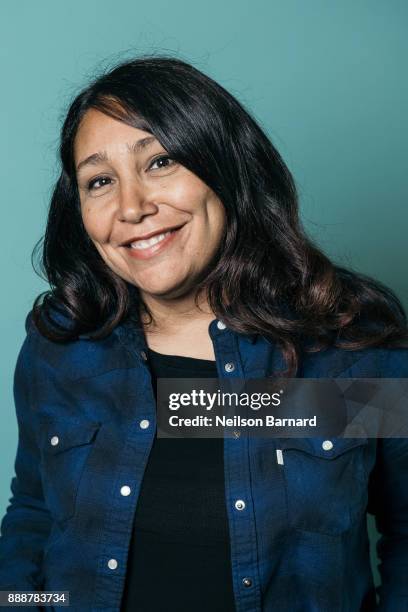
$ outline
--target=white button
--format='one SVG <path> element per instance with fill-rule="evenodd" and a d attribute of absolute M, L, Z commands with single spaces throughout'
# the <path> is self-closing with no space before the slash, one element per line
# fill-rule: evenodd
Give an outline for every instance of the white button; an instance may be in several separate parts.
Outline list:
<path fill-rule="evenodd" d="M 108 567 L 113 570 L 114 569 L 116 569 L 118 567 L 118 563 L 116 559 L 110 559 L 108 562 Z"/>
<path fill-rule="evenodd" d="M 58 445 L 59 441 L 59 440 L 58 436 L 53 436 L 50 441 L 52 443 L 50 444 L 54 446 Z"/>
<path fill-rule="evenodd" d="M 235 366 L 234 363 L 230 362 L 227 362 L 224 367 L 227 372 L 231 372 L 235 370 Z"/>
<path fill-rule="evenodd" d="M 223 323 L 220 319 L 217 323 L 217 327 L 219 330 L 223 330 L 227 328 L 226 327 L 225 323 Z"/>
<path fill-rule="evenodd" d="M 327 451 L 332 449 L 333 447 L 333 443 L 329 440 L 325 440 L 322 444 L 322 448 Z"/>
<path fill-rule="evenodd" d="M 121 487 L 120 491 L 122 496 L 126 496 L 130 495 L 131 490 L 129 486 L 125 485 Z"/>
<path fill-rule="evenodd" d="M 237 500 L 235 503 L 235 508 L 238 510 L 243 510 L 245 507 L 245 502 L 242 500 Z"/>
<path fill-rule="evenodd" d="M 141 351 L 140 354 L 143 360 L 146 361 L 147 361 L 147 355 L 145 351 Z"/>
<path fill-rule="evenodd" d="M 145 429 L 147 429 L 149 426 L 149 420 L 145 419 L 144 419 L 140 421 L 140 428 Z"/>

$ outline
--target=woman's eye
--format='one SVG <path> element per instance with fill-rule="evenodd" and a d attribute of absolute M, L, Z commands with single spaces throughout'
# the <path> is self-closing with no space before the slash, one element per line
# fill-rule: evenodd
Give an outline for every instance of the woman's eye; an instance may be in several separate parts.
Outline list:
<path fill-rule="evenodd" d="M 112 183 L 112 178 L 105 176 L 96 177 L 88 182 L 87 187 L 88 191 L 94 191 L 99 190 L 104 187 Z M 159 157 L 152 161 L 148 169 L 157 170 L 171 166 L 173 166 L 176 162 L 167 155 L 163 155 Z"/>
<path fill-rule="evenodd" d="M 88 189 L 89 191 L 93 190 L 98 189 L 105 186 L 110 183 L 111 179 L 108 177 L 97 177 L 93 179 L 88 183 Z"/>
<path fill-rule="evenodd" d="M 168 167 L 172 165 L 174 165 L 175 161 L 168 156 L 161 156 L 157 158 L 150 164 L 149 169 L 158 169 Z"/>

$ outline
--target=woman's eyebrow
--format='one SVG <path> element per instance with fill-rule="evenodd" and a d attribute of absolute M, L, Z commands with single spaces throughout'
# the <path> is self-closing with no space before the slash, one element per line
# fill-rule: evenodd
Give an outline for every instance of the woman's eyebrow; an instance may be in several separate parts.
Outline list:
<path fill-rule="evenodd" d="M 110 160 L 106 152 L 107 151 L 100 151 L 90 155 L 83 160 L 79 162 L 76 168 L 77 173 L 82 168 L 87 165 L 95 165 L 99 163 L 104 162 Z M 157 141 L 156 136 L 149 136 L 138 140 L 131 144 L 132 145 L 127 144 L 127 148 L 133 153 L 137 153 L 146 148 L 155 141 Z"/>

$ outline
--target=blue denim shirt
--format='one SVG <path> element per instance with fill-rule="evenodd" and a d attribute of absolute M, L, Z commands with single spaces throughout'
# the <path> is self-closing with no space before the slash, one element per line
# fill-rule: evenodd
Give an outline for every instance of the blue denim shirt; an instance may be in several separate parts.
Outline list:
<path fill-rule="evenodd" d="M 125 322 L 99 342 L 86 337 L 64 344 L 49 342 L 37 332 L 28 314 L 26 324 L 27 334 L 16 364 L 14 388 L 19 436 L 11 500 L 1 524 L 0 553 L 0 590 L 70 590 L 70 609 L 76 612 L 119 612 L 122 597 L 133 518 L 146 465 L 156 431 L 155 402 L 145 352 L 147 348 L 144 334 Z M 375 609 L 392 612 L 408 610 L 408 439 L 332 438 L 333 449 L 324 450 L 321 439 L 283 439 L 250 437 L 242 431 L 242 435 L 224 439 L 225 499 L 229 524 L 233 585 L 237 612 L 352 612 Z M 348 351 L 331 348 L 323 352 L 303 354 L 298 376 L 311 378 L 328 377 L 408 377 L 408 349 L 371 349 Z M 280 350 L 262 337 L 238 335 L 213 319 L 208 329 L 214 347 L 219 377 L 263 378 L 285 367 Z M 382 584 L 378 591 L 381 604 L 375 607 L 372 575 L 370 570 L 366 512 L 375 514 L 379 532 Z M 276 461 L 276 448 L 284 448 L 284 466 Z M 124 485 L 131 494 L 122 494 Z"/>

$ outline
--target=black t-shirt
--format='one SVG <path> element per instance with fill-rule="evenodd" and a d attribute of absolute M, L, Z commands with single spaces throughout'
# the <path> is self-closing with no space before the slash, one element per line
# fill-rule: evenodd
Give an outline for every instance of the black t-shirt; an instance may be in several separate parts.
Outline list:
<path fill-rule="evenodd" d="M 223 438 L 180 438 L 176 439 L 160 438 L 156 436 L 154 440 L 143 480 L 136 510 L 129 552 L 126 579 L 121 612 L 235 612 L 231 569 L 229 535 L 225 501 L 223 455 Z M 154 392 L 156 396 L 156 378 L 161 377 L 191 378 L 216 378 L 218 374 L 214 361 L 161 354 L 149 349 L 148 354 Z"/>

